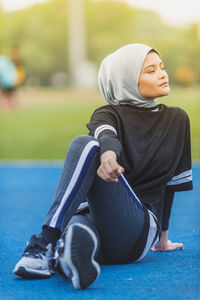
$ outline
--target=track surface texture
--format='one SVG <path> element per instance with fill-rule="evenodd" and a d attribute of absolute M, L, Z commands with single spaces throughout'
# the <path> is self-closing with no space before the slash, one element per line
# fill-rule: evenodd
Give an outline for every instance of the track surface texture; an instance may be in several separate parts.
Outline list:
<path fill-rule="evenodd" d="M 12 270 L 19 259 L 31 235 L 39 232 L 46 213 L 52 201 L 61 171 L 61 165 L 49 163 L 1 163 L 0 168 L 0 255 L 1 259 L 0 268 L 0 299 L 13 300 L 29 299 L 56 300 L 69 299 L 113 300 L 121 299 L 154 300 L 165 300 L 200 299 L 200 183 L 200 164 L 194 164 L 193 168 L 194 190 L 187 192 L 176 193 L 170 223 L 169 238 L 173 241 L 184 242 L 184 250 L 171 252 L 149 252 L 145 258 L 139 263 L 127 265 L 101 266 L 101 274 L 95 283 L 86 290 L 78 291 L 74 289 L 71 283 L 62 277 L 55 275 L 48 279 L 36 280 L 30 279 L 24 280 L 12 274 Z"/>

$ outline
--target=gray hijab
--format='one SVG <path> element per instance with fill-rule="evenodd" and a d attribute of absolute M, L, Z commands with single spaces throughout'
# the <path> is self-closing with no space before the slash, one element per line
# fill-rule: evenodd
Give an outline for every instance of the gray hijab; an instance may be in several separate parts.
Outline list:
<path fill-rule="evenodd" d="M 151 108 L 157 105 L 157 99 L 147 99 L 141 96 L 138 87 L 138 83 L 141 71 L 145 58 L 149 51 L 154 50 L 160 55 L 158 51 L 146 45 L 142 44 L 128 44 L 107 56 L 101 64 L 98 75 L 98 84 L 102 95 L 105 101 L 109 104 L 116 105 L 129 103 L 139 107 Z"/>

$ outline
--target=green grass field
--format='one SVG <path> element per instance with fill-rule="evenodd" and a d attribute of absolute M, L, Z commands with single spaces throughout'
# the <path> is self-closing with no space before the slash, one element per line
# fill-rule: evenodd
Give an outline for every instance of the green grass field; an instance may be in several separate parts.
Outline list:
<path fill-rule="evenodd" d="M 72 138 L 77 135 L 89 133 L 85 125 L 89 120 L 94 109 L 104 104 L 103 100 L 98 92 L 92 92 L 68 90 L 61 90 L 41 89 L 37 90 L 23 89 L 17 93 L 21 106 L 18 110 L 11 112 L 0 111 L 0 160 L 45 159 L 64 159 L 67 149 Z M 169 105 L 180 106 L 188 112 L 191 121 L 192 143 L 192 150 L 193 160 L 200 160 L 200 88 L 191 88 L 183 89 L 174 88 L 168 97 L 161 99 L 163 103 Z"/>

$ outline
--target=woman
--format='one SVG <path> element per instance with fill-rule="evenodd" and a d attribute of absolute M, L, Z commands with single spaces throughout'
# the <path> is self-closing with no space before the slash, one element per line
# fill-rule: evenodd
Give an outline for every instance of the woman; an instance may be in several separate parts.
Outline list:
<path fill-rule="evenodd" d="M 189 119 L 186 113 L 179 108 L 166 106 L 162 104 L 158 105 L 156 98 L 168 95 L 170 91 L 168 83 L 168 76 L 166 72 L 159 52 L 153 48 L 142 44 L 131 44 L 121 48 L 104 59 L 100 67 L 98 79 L 101 93 L 108 105 L 101 107 L 95 111 L 88 125 L 89 136 L 79 136 L 72 141 L 68 151 L 54 201 L 45 219 L 41 234 L 32 236 L 29 245 L 25 250 L 23 256 L 14 269 L 14 273 L 23 277 L 49 277 L 53 274 L 52 264 L 52 256 L 56 247 L 54 258 L 56 268 L 71 280 L 76 289 L 84 289 L 94 282 L 100 272 L 99 264 L 113 264 L 130 263 L 141 260 L 151 248 L 154 251 L 167 251 L 179 249 L 183 249 L 183 244 L 168 242 L 168 228 L 171 208 L 175 192 L 192 189 Z"/>

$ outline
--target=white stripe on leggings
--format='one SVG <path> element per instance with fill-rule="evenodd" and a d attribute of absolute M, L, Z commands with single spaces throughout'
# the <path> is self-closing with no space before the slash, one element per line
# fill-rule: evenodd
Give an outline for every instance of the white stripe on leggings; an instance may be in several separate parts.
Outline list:
<path fill-rule="evenodd" d="M 159 235 L 152 246 L 152 243 L 153 241 L 157 232 L 157 226 L 153 216 L 153 213 L 148 210 L 150 219 L 150 225 L 148 235 L 147 242 L 144 250 L 142 254 L 136 261 L 137 262 L 144 258 L 145 254 L 146 255 L 150 248 L 154 247 L 154 246 L 158 241 L 159 237 Z"/>
<path fill-rule="evenodd" d="M 99 146 L 99 143 L 96 141 L 90 141 L 85 147 L 82 152 L 76 167 L 71 179 L 68 185 L 64 195 L 59 206 L 56 211 L 52 218 L 51 222 L 50 222 L 49 226 L 54 227 L 55 227 L 60 213 L 67 199 L 73 190 L 76 183 L 78 179 L 84 163 L 91 149 L 95 146 Z"/>

